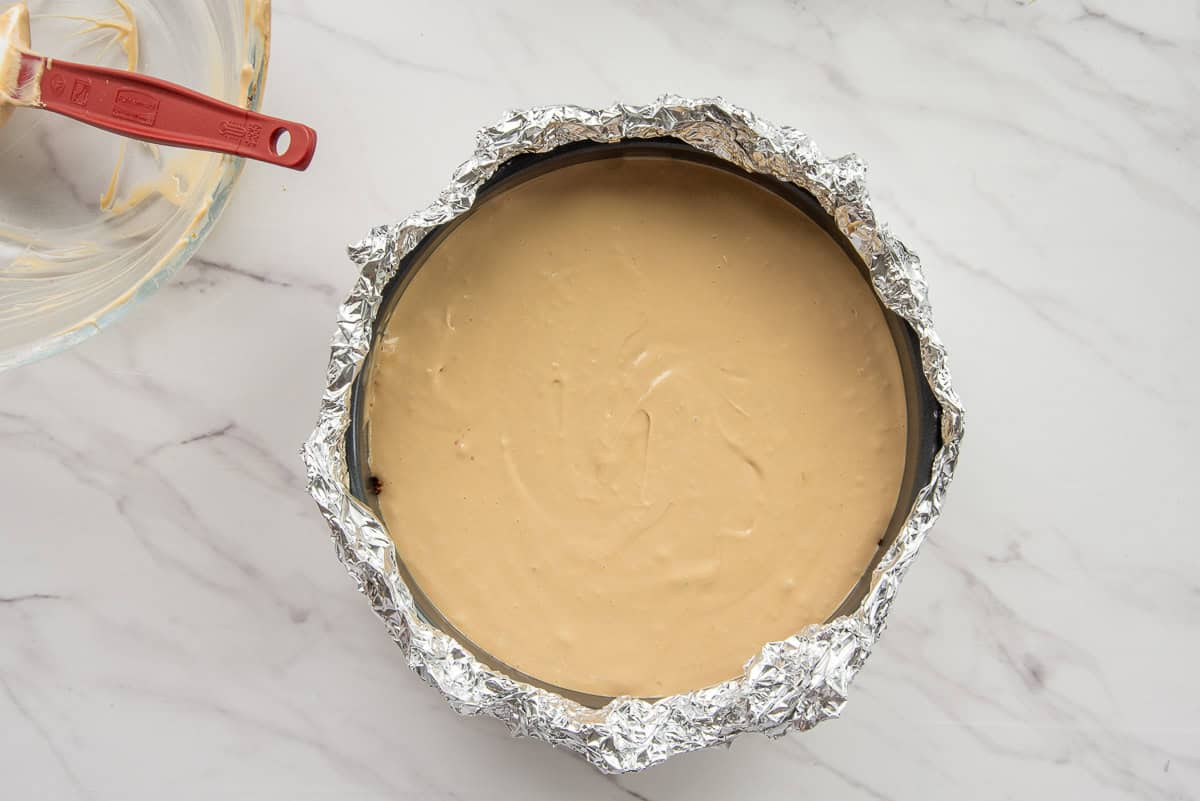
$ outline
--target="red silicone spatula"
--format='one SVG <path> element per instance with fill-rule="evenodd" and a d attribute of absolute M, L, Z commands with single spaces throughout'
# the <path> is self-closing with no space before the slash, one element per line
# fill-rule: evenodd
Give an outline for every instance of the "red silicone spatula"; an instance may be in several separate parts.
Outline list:
<path fill-rule="evenodd" d="M 136 73 L 68 62 L 39 55 L 29 50 L 28 20 L 21 5 L 1 15 L 0 30 L 2 52 L 0 67 L 0 103 L 46 109 L 123 136 L 155 143 L 231 154 L 303 171 L 310 163 L 316 147 L 317 133 L 307 125 L 268 116 L 229 104 L 171 83 Z"/>

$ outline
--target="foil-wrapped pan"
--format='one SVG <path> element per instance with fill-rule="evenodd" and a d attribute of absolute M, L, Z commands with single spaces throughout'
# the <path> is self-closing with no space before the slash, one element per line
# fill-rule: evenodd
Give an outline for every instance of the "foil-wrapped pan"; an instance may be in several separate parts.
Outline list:
<path fill-rule="evenodd" d="M 854 155 L 828 160 L 806 135 L 792 128 L 774 125 L 722 100 L 667 96 L 645 106 L 615 105 L 599 111 L 572 106 L 541 107 L 513 113 L 478 134 L 475 154 L 459 168 L 435 202 L 399 223 L 372 229 L 366 239 L 349 247 L 349 256 L 362 269 L 339 313 L 318 424 L 303 448 L 309 489 L 331 527 L 336 552 L 404 652 L 410 667 L 462 714 L 486 714 L 503 721 L 514 735 L 532 736 L 576 752 L 604 773 L 637 771 L 677 754 L 728 742 L 743 732 L 759 732 L 774 737 L 840 715 L 851 683 L 883 629 L 898 584 L 938 516 L 957 461 L 963 430 L 963 408 L 951 384 L 945 350 L 934 329 L 924 274 L 919 259 L 875 219 L 864 182 L 865 165 Z M 347 446 L 353 387 L 367 357 L 383 292 L 407 255 L 432 231 L 471 209 L 478 191 L 502 164 L 519 155 L 545 152 L 576 142 L 612 142 L 670 136 L 750 171 L 788 182 L 810 192 L 863 259 L 880 301 L 909 325 L 919 341 L 921 369 L 940 411 L 940 438 L 927 485 L 921 488 L 898 534 L 879 560 L 856 610 L 821 625 L 811 626 L 784 641 L 766 644 L 740 677 L 709 688 L 656 700 L 617 698 L 598 710 L 487 667 L 461 644 L 425 621 L 400 573 L 396 551 L 381 520 L 350 492 Z"/>

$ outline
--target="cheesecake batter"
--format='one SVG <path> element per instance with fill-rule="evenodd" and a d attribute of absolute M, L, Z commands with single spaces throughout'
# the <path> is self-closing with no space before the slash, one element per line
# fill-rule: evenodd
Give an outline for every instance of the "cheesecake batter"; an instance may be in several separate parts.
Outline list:
<path fill-rule="evenodd" d="M 763 645 L 826 620 L 864 573 L 895 508 L 906 457 L 906 405 L 898 357 L 882 312 L 867 283 L 834 241 L 794 206 L 744 178 L 708 166 L 662 158 L 618 158 L 566 167 L 528 181 L 484 203 L 434 250 L 398 301 L 378 349 L 368 391 L 370 460 L 383 516 L 402 560 L 438 610 L 481 649 L 543 682 L 583 692 L 650 697 L 688 691 L 735 677 Z"/>

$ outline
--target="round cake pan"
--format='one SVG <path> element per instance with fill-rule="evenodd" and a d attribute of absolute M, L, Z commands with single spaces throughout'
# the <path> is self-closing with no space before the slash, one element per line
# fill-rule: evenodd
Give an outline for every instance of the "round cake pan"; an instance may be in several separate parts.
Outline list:
<path fill-rule="evenodd" d="M 432 204 L 398 223 L 375 228 L 349 251 L 360 272 L 339 312 L 317 426 L 303 447 L 309 490 L 330 526 L 337 554 L 403 651 L 408 667 L 441 692 L 456 712 L 498 718 L 514 735 L 531 736 L 577 753 L 604 773 L 637 771 L 677 754 L 726 743 L 750 731 L 773 736 L 810 728 L 841 713 L 852 682 L 881 635 L 899 585 L 939 515 L 957 463 L 964 427 L 964 411 L 952 384 L 945 347 L 934 329 L 924 272 L 919 259 L 875 217 L 865 183 L 865 165 L 854 155 L 828 159 L 808 136 L 793 128 L 775 125 L 721 99 L 693 99 L 669 95 L 647 105 L 615 105 L 602 109 L 550 105 L 513 112 L 479 133 L 475 151 Z M 539 175 L 587 160 L 640 157 L 685 159 L 728 170 L 754 181 L 795 206 L 827 231 L 872 287 L 890 329 L 906 389 L 907 425 L 906 461 L 898 501 L 866 570 L 831 617 L 777 642 L 764 643 L 738 676 L 712 686 L 655 699 L 590 695 L 540 682 L 500 662 L 456 630 L 413 579 L 385 527 L 371 481 L 366 393 L 376 344 L 400 298 L 429 255 L 479 204 Z"/>
<path fill-rule="evenodd" d="M 490 199 L 547 172 L 590 160 L 629 157 L 667 157 L 695 162 L 732 172 L 763 186 L 802 210 L 834 239 L 868 282 L 869 274 L 864 261 L 812 194 L 800 188 L 767 176 L 749 174 L 730 163 L 668 136 L 648 140 L 569 144 L 546 153 L 521 156 L 505 164 L 478 192 L 473 208 L 478 208 Z M 830 619 L 845 615 L 859 605 L 878 561 L 895 540 L 920 488 L 928 483 L 939 436 L 940 411 L 921 369 L 918 337 L 909 324 L 880 304 L 896 346 L 905 384 L 908 413 L 908 441 L 904 475 L 893 516 L 865 572 Z M 401 261 L 398 271 L 386 286 L 373 327 L 373 346 L 352 390 L 352 422 L 345 437 L 352 495 L 383 518 L 371 476 L 369 448 L 369 417 L 366 406 L 367 387 L 373 368 L 375 345 L 381 339 L 401 295 L 432 251 L 471 215 L 471 210 L 433 231 Z M 604 706 L 614 699 L 548 684 L 501 661 L 478 646 L 437 609 L 400 558 L 397 567 L 411 591 L 418 611 L 428 623 L 452 636 L 486 664 L 522 682 L 533 684 L 596 709 Z"/>

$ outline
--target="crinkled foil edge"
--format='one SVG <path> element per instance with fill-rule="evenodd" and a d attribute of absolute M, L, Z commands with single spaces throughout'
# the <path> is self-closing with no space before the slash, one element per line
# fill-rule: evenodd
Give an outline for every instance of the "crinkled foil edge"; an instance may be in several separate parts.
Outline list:
<path fill-rule="evenodd" d="M 645 106 L 615 105 L 600 111 L 572 106 L 548 106 L 514 112 L 478 134 L 476 150 L 433 204 L 397 224 L 377 228 L 348 251 L 362 271 L 339 313 L 318 424 L 303 448 L 309 489 L 331 527 L 337 554 L 407 657 L 408 665 L 462 714 L 485 714 L 503 721 L 513 735 L 532 736 L 579 753 L 601 771 L 614 774 L 639 770 L 676 754 L 724 743 L 747 731 L 775 737 L 840 715 L 849 687 L 882 630 L 897 587 L 938 515 L 956 464 L 964 428 L 963 408 L 951 384 L 945 349 L 934 330 L 925 277 L 919 259 L 876 220 L 864 183 L 865 165 L 853 154 L 830 160 L 799 130 L 772 124 L 723 100 L 666 96 Z M 520 154 L 544 152 L 575 141 L 607 141 L 672 136 L 746 169 L 795 183 L 813 194 L 866 261 L 877 294 L 886 306 L 909 322 L 919 338 L 923 372 L 941 409 L 941 445 L 934 458 L 931 482 L 920 491 L 902 530 L 874 571 L 869 589 L 856 612 L 765 646 L 739 678 L 712 687 L 651 702 L 620 697 L 598 711 L 489 669 L 450 637 L 423 621 L 397 568 L 395 548 L 379 518 L 349 494 L 346 442 L 353 384 L 367 354 L 383 288 L 396 272 L 401 259 L 435 228 L 470 209 L 478 190 L 501 164 Z"/>

